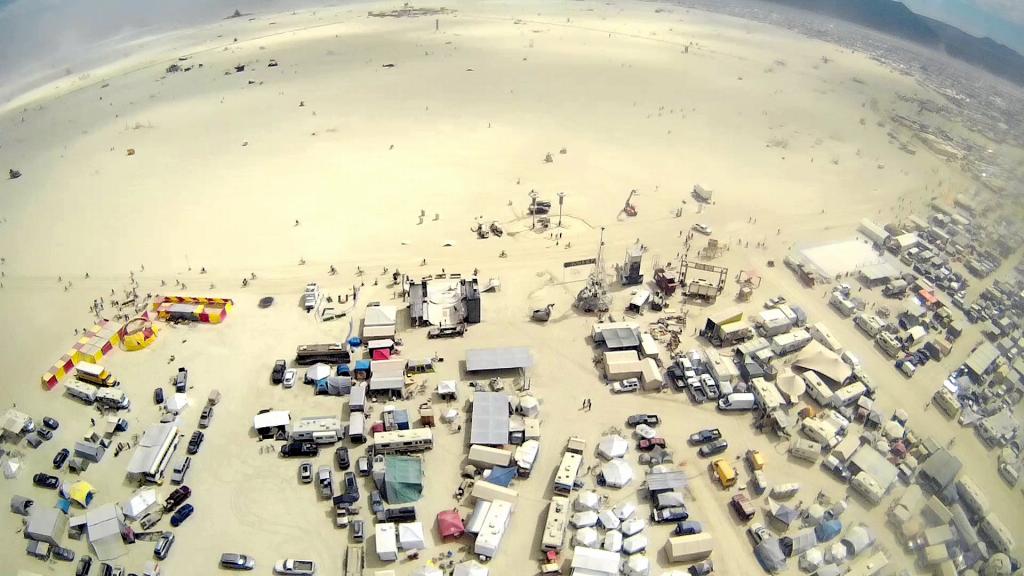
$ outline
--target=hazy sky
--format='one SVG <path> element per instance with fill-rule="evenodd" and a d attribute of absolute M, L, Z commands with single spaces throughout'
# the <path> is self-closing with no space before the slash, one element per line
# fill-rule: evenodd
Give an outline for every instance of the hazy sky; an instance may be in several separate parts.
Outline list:
<path fill-rule="evenodd" d="M 43 79 L 52 79 L 55 73 L 69 68 L 78 73 L 111 57 L 112 48 L 127 41 L 179 28 L 214 22 L 229 14 L 237 8 L 243 11 L 264 13 L 289 10 L 311 5 L 342 4 L 345 0 L 0 0 L 0 101 Z M 1024 53 L 1024 0 L 903 0 L 912 10 L 948 22 L 976 35 L 989 36 Z"/>

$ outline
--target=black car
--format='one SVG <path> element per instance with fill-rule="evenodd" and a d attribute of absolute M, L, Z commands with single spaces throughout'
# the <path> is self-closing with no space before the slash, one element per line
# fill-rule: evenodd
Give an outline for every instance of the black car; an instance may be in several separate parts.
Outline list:
<path fill-rule="evenodd" d="M 52 439 L 53 435 L 52 430 L 44 428 L 40 428 L 36 430 L 36 435 L 44 440 L 48 440 Z"/>
<path fill-rule="evenodd" d="M 58 560 L 68 562 L 72 562 L 75 558 L 75 551 L 59 546 L 54 546 L 52 549 L 52 557 Z"/>
<path fill-rule="evenodd" d="M 274 365 L 271 376 L 271 381 L 275 384 L 281 384 L 283 380 L 286 369 L 287 368 L 285 360 L 277 360 Z"/>
<path fill-rule="evenodd" d="M 70 453 L 69 449 L 63 447 L 55 456 L 53 460 L 53 468 L 57 470 L 61 469 L 69 457 Z"/>
<path fill-rule="evenodd" d="M 379 490 L 373 490 L 370 494 L 370 507 L 372 513 L 377 514 L 384 510 L 384 505 L 382 497 Z"/>
<path fill-rule="evenodd" d="M 154 557 L 160 560 L 164 560 L 167 556 L 171 547 L 174 543 L 175 537 L 172 532 L 163 532 L 157 541 L 154 550 Z"/>
<path fill-rule="evenodd" d="M 191 490 L 187 485 L 183 485 L 173 491 L 164 502 L 164 510 L 168 512 L 176 508 L 191 496 Z"/>
<path fill-rule="evenodd" d="M 59 422 L 55 419 L 51 417 L 44 417 L 42 421 L 43 422 L 43 426 L 51 430 L 57 430 L 59 427 Z"/>
<path fill-rule="evenodd" d="M 100 563 L 100 576 L 114 576 L 114 567 L 107 563 Z"/>
<path fill-rule="evenodd" d="M 85 554 L 80 560 L 76 569 L 75 576 L 89 576 L 90 574 L 93 561 L 91 557 Z"/>
<path fill-rule="evenodd" d="M 359 491 L 357 483 L 356 476 L 353 472 L 346 472 L 344 475 L 344 493 L 350 493 L 355 494 L 358 499 Z"/>
<path fill-rule="evenodd" d="M 58 477 L 42 473 L 38 473 L 33 476 L 33 483 L 37 486 L 50 489 L 57 489 L 61 485 Z"/>
<path fill-rule="evenodd" d="M 701 430 L 691 435 L 689 438 L 690 444 L 705 444 L 721 438 L 721 433 L 719 429 L 716 428 L 712 429 L 707 429 Z"/>
<path fill-rule="evenodd" d="M 187 454 L 193 455 L 197 454 L 204 439 L 204 435 L 202 431 L 196 430 L 191 437 L 187 447 Z"/>
<path fill-rule="evenodd" d="M 181 393 L 186 392 L 188 383 L 188 370 L 184 367 L 180 367 L 174 378 L 174 384 L 176 392 Z"/>
<path fill-rule="evenodd" d="M 315 443 L 309 442 L 301 442 L 295 441 L 282 445 L 280 449 L 280 455 L 284 457 L 314 457 L 318 455 L 319 449 Z"/>
<path fill-rule="evenodd" d="M 335 460 L 337 465 L 340 470 L 348 470 L 350 467 L 350 461 L 349 452 L 346 447 L 340 447 L 335 450 Z"/>
<path fill-rule="evenodd" d="M 163 404 L 165 399 L 164 396 L 164 390 L 160 387 L 154 388 L 153 399 L 155 404 L 158 405 Z"/>
<path fill-rule="evenodd" d="M 399 506 L 401 507 L 390 508 L 383 511 L 378 517 L 383 516 L 383 521 L 388 522 L 412 522 L 416 521 L 416 516 L 415 507 L 411 506 Z"/>
<path fill-rule="evenodd" d="M 707 457 L 719 454 L 725 451 L 728 447 L 728 443 L 725 439 L 719 438 L 719 439 L 700 447 L 698 451 L 699 455 L 703 457 Z"/>

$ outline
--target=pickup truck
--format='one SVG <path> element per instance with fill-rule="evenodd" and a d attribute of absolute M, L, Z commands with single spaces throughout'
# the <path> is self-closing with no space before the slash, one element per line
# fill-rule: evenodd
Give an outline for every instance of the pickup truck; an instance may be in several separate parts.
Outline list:
<path fill-rule="evenodd" d="M 688 519 L 689 515 L 685 506 L 676 506 L 652 511 L 651 515 L 651 519 L 656 523 L 680 522 Z"/>
<path fill-rule="evenodd" d="M 320 466 L 317 473 L 317 480 L 320 493 L 323 498 L 328 499 L 333 497 L 333 478 L 330 466 Z"/>
<path fill-rule="evenodd" d="M 274 571 L 276 574 L 292 576 L 315 576 L 316 570 L 316 565 L 314 561 L 308 560 L 285 559 L 279 561 L 275 564 Z"/>
<path fill-rule="evenodd" d="M 629 427 L 635 427 L 641 424 L 645 424 L 652 427 L 660 424 L 660 416 L 653 414 L 635 414 L 628 417 L 626 422 Z"/>
<path fill-rule="evenodd" d="M 722 435 L 719 429 L 716 428 L 712 429 L 704 429 L 692 434 L 689 438 L 690 443 L 695 445 L 708 443 L 720 439 Z"/>

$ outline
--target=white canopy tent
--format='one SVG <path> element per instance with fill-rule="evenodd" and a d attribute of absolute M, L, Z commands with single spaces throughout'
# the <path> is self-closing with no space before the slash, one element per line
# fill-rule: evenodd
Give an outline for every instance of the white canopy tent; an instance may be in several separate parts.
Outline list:
<path fill-rule="evenodd" d="M 642 531 L 647 526 L 644 520 L 638 518 L 634 518 L 623 522 L 620 526 L 619 530 L 626 536 L 632 536 Z"/>
<path fill-rule="evenodd" d="M 601 526 L 606 529 L 610 530 L 614 530 L 618 528 L 621 522 L 611 509 L 604 509 L 598 515 L 598 519 Z"/>
<path fill-rule="evenodd" d="M 582 490 L 577 496 L 574 506 L 574 510 L 579 511 L 595 510 L 599 507 L 600 501 L 600 496 L 595 492 L 591 490 Z"/>
<path fill-rule="evenodd" d="M 591 527 L 585 527 L 577 530 L 574 537 L 574 542 L 576 546 L 592 547 L 596 546 L 600 540 L 597 530 Z"/>
<path fill-rule="evenodd" d="M 627 554 L 635 554 L 647 549 L 648 541 L 647 536 L 642 533 L 627 537 L 623 542 L 622 550 Z"/>
<path fill-rule="evenodd" d="M 628 448 L 628 441 L 624 438 L 616 434 L 602 437 L 598 444 L 597 450 L 599 455 L 607 460 L 623 457 L 626 453 Z"/>
<path fill-rule="evenodd" d="M 616 530 L 610 530 L 606 532 L 602 545 L 602 549 L 608 551 L 617 553 L 621 551 L 623 542 L 623 537 L 622 533 Z"/>
<path fill-rule="evenodd" d="M 625 576 L 648 576 L 650 573 L 650 559 L 644 554 L 634 554 L 629 557 L 625 563 L 624 572 Z"/>
<path fill-rule="evenodd" d="M 631 501 L 627 501 L 618 504 L 612 509 L 620 521 L 625 521 L 630 519 L 636 513 L 637 507 L 636 503 Z"/>
<path fill-rule="evenodd" d="M 421 522 L 410 522 L 398 524 L 398 537 L 400 547 L 404 550 L 419 550 L 425 548 L 424 529 Z"/>
<path fill-rule="evenodd" d="M 127 501 L 121 504 L 121 509 L 127 519 L 134 520 L 139 519 L 152 509 L 156 508 L 158 499 L 156 490 L 152 489 L 144 489 L 135 494 Z"/>
<path fill-rule="evenodd" d="M 180 413 L 191 402 L 185 393 L 175 393 L 168 398 L 165 403 L 165 409 L 169 412 L 176 414 Z"/>
<path fill-rule="evenodd" d="M 454 572 L 454 576 L 488 576 L 490 569 L 474 560 L 459 563 L 455 567 Z"/>
<path fill-rule="evenodd" d="M 571 517 L 570 522 L 575 528 L 583 528 L 595 526 L 598 520 L 598 516 L 596 512 L 589 510 L 588 511 L 578 512 Z"/>
<path fill-rule="evenodd" d="M 631 482 L 633 478 L 633 472 L 628 463 L 622 459 L 615 459 L 603 464 L 601 468 L 601 474 L 607 487 L 620 488 L 625 486 Z"/>

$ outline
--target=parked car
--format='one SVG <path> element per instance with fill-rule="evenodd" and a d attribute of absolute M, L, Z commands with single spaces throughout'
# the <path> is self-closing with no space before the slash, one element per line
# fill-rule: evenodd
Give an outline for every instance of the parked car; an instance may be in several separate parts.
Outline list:
<path fill-rule="evenodd" d="M 220 560 L 220 567 L 235 570 L 252 570 L 255 564 L 254 559 L 244 554 L 230 553 L 222 553 Z"/>
<path fill-rule="evenodd" d="M 163 506 L 165 511 L 168 512 L 175 509 L 189 498 L 191 494 L 191 490 L 187 485 L 183 485 L 171 492 L 165 501 Z"/>
<path fill-rule="evenodd" d="M 697 534 L 702 532 L 702 526 L 700 522 L 687 520 L 686 521 L 682 521 L 677 524 L 673 532 L 674 535 L 683 536 L 688 535 Z"/>
<path fill-rule="evenodd" d="M 329 466 L 320 466 L 317 472 L 317 480 L 320 493 L 323 498 L 333 498 L 333 478 L 331 470 Z"/>
<path fill-rule="evenodd" d="M 202 410 L 199 422 L 199 428 L 207 428 L 211 423 L 214 411 L 213 410 L 213 406 L 208 404 Z"/>
<path fill-rule="evenodd" d="M 752 523 L 749 528 L 748 526 L 747 533 L 755 547 L 756 546 L 765 540 L 771 537 L 771 533 L 760 523 Z"/>
<path fill-rule="evenodd" d="M 193 455 L 197 454 L 204 439 L 204 434 L 201 430 L 196 430 L 192 435 L 188 444 L 187 448 L 187 452 L 189 455 Z"/>
<path fill-rule="evenodd" d="M 296 379 L 297 373 L 295 369 L 287 369 L 283 378 L 282 385 L 285 388 L 292 388 Z"/>
<path fill-rule="evenodd" d="M 719 429 L 715 428 L 713 429 L 704 429 L 692 434 L 689 438 L 690 443 L 698 445 L 701 444 L 705 444 L 721 438 L 721 433 Z"/>
<path fill-rule="evenodd" d="M 86 555 L 80 559 L 74 576 L 90 576 L 93 560 L 90 556 Z"/>
<path fill-rule="evenodd" d="M 744 521 L 748 521 L 754 517 L 756 510 L 754 506 L 750 501 L 746 494 L 737 494 L 732 497 L 730 504 L 740 519 Z"/>
<path fill-rule="evenodd" d="M 651 518 L 655 523 L 663 523 L 684 521 L 688 519 L 689 515 L 685 506 L 675 506 L 652 511 Z"/>
<path fill-rule="evenodd" d="M 276 574 L 292 576 L 315 576 L 316 570 L 316 565 L 314 561 L 310 560 L 304 560 L 286 559 L 278 561 L 275 565 L 274 570 Z"/>
<path fill-rule="evenodd" d="M 339 447 L 335 449 L 335 460 L 337 467 L 341 470 L 348 470 L 350 467 L 350 460 L 348 448 L 344 447 Z"/>
<path fill-rule="evenodd" d="M 357 471 L 360 476 L 370 476 L 371 470 L 369 460 L 366 456 L 362 456 L 357 459 Z"/>
<path fill-rule="evenodd" d="M 70 455 L 70 451 L 66 448 L 62 448 L 55 456 L 53 459 L 53 468 L 56 470 L 60 470 L 64 465 Z"/>
<path fill-rule="evenodd" d="M 154 557 L 160 560 L 164 560 L 167 556 L 175 540 L 175 536 L 172 532 L 164 531 L 157 541 L 154 550 Z"/>
<path fill-rule="evenodd" d="M 53 546 L 51 554 L 54 559 L 66 562 L 72 562 L 75 558 L 75 551 L 59 546 Z"/>
<path fill-rule="evenodd" d="M 627 417 L 627 425 L 631 427 L 635 427 L 641 424 L 645 424 L 652 427 L 660 424 L 660 416 L 653 414 L 635 414 Z"/>
<path fill-rule="evenodd" d="M 180 525 L 192 515 L 194 511 L 193 505 L 189 504 L 185 504 L 174 513 L 170 522 L 173 527 L 177 527 Z"/>
<path fill-rule="evenodd" d="M 301 456 L 306 457 L 314 457 L 318 455 L 319 451 L 319 447 L 314 442 L 307 442 L 293 441 L 282 446 L 280 450 L 280 455 L 284 457 L 297 457 Z"/>
<path fill-rule="evenodd" d="M 53 434 L 52 430 L 44 428 L 39 428 L 35 431 L 36 435 L 44 440 L 48 440 L 52 439 Z"/>
<path fill-rule="evenodd" d="M 394 522 L 399 523 L 416 521 L 416 514 L 414 506 L 400 506 L 398 507 L 388 508 L 377 515 L 378 518 L 386 522 Z"/>
<path fill-rule="evenodd" d="M 163 390 L 160 386 L 154 389 L 153 398 L 155 404 L 159 405 L 163 404 L 165 399 Z"/>
<path fill-rule="evenodd" d="M 174 384 L 176 392 L 180 393 L 184 393 L 187 391 L 188 379 L 188 370 L 184 367 L 179 367 L 174 379 Z"/>
<path fill-rule="evenodd" d="M 178 462 L 173 469 L 171 479 L 171 484 L 181 485 L 184 481 L 191 464 L 191 457 L 187 456 Z"/>
<path fill-rule="evenodd" d="M 282 383 L 287 368 L 285 360 L 281 359 L 276 361 L 272 370 L 271 378 L 272 384 L 278 384 Z"/>
<path fill-rule="evenodd" d="M 649 439 L 642 439 L 638 442 L 637 449 L 641 451 L 649 451 L 657 447 L 666 448 L 666 442 L 664 438 L 656 437 Z"/>
<path fill-rule="evenodd" d="M 44 417 L 42 420 L 43 426 L 51 430 L 57 430 L 59 427 L 59 422 L 55 419 L 51 417 Z"/>
<path fill-rule="evenodd" d="M 712 228 L 706 224 L 700 223 L 696 223 L 692 225 L 692 230 L 693 230 L 704 235 L 709 236 L 712 234 Z"/>
<path fill-rule="evenodd" d="M 359 491 L 355 474 L 351 472 L 345 472 L 344 477 L 344 489 L 346 493 L 350 493 L 355 494 L 358 498 Z"/>
<path fill-rule="evenodd" d="M 370 494 L 370 507 L 372 513 L 376 514 L 384 510 L 384 503 L 379 490 L 373 490 Z"/>
<path fill-rule="evenodd" d="M 301 483 L 306 484 L 311 483 L 313 478 L 312 465 L 310 462 L 304 462 L 300 464 L 298 471 L 299 477 Z"/>
<path fill-rule="evenodd" d="M 778 295 L 767 300 L 764 304 L 764 308 L 768 309 L 772 308 L 786 304 L 787 300 L 784 296 Z"/>
<path fill-rule="evenodd" d="M 634 392 L 638 390 L 640 386 L 640 382 L 638 378 L 628 378 L 621 381 L 616 381 L 612 383 L 612 391 L 616 393 L 621 393 Z"/>
<path fill-rule="evenodd" d="M 358 542 L 363 542 L 365 535 L 365 524 L 363 520 L 356 519 L 352 522 L 351 527 L 351 534 L 353 541 Z"/>
<path fill-rule="evenodd" d="M 699 455 L 703 457 L 707 457 L 719 454 L 725 451 L 728 447 L 728 443 L 725 439 L 721 438 L 708 444 L 701 446 L 698 451 Z"/>
<path fill-rule="evenodd" d="M 56 489 L 60 486 L 60 481 L 58 477 L 42 473 L 38 473 L 33 476 L 33 483 L 37 486 L 49 489 Z"/>

